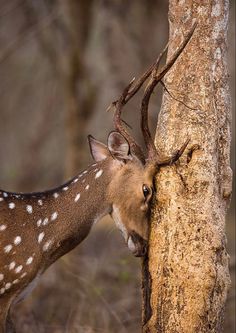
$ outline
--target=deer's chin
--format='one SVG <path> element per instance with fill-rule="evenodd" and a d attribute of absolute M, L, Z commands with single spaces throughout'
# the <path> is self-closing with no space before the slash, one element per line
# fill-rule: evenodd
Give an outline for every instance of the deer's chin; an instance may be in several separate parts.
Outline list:
<path fill-rule="evenodd" d="M 128 238 L 127 244 L 129 249 L 135 257 L 144 257 L 147 253 L 147 241 L 146 241 L 140 237 L 139 236 L 139 240 L 137 241 L 130 235 Z"/>

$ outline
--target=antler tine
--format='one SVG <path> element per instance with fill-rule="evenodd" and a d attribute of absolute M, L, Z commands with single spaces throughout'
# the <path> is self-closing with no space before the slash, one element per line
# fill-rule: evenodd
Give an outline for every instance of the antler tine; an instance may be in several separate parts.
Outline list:
<path fill-rule="evenodd" d="M 117 131 L 118 131 L 126 138 L 130 145 L 131 151 L 135 153 L 142 161 L 146 161 L 145 160 L 144 154 L 141 148 L 136 142 L 126 129 L 123 124 L 123 120 L 121 118 L 121 114 L 123 106 L 127 103 L 128 100 L 127 97 L 133 84 L 135 79 L 133 79 L 124 90 L 122 94 L 119 99 L 115 102 L 113 104 L 115 107 L 115 112 L 113 120 L 114 126 Z"/>
<path fill-rule="evenodd" d="M 127 87 L 129 87 L 129 91 L 127 92 L 126 93 L 124 104 L 125 105 L 140 89 L 144 83 L 151 74 L 153 71 L 153 69 L 157 67 L 157 63 L 159 63 L 161 55 L 166 51 L 168 47 L 168 42 L 162 53 L 158 57 L 156 61 L 152 64 L 140 78 L 136 80 L 135 84 L 134 82 L 135 78 L 133 79 L 125 89 L 124 91 L 128 90 L 127 89 Z M 107 112 L 108 111 L 114 107 L 115 107 L 118 102 L 118 100 L 111 102 L 111 105 L 107 108 Z M 122 96 L 124 93 L 123 91 Z"/>
<path fill-rule="evenodd" d="M 137 78 L 135 85 L 131 85 L 130 89 L 131 88 L 132 88 L 128 93 L 125 100 L 126 103 L 134 96 L 144 83 L 147 79 L 152 73 L 154 69 L 158 67 L 159 64 L 162 57 L 167 50 L 168 49 L 169 41 L 161 53 L 156 60 L 148 69 L 138 80 Z"/>
<path fill-rule="evenodd" d="M 115 112 L 113 120 L 115 129 L 121 133 L 129 142 L 132 150 L 135 154 L 141 158 L 141 160 L 145 161 L 145 157 L 143 152 L 141 148 L 132 137 L 128 132 L 123 125 L 124 121 L 121 118 L 121 114 L 123 106 L 137 93 L 149 76 L 150 76 L 154 69 L 160 61 L 160 55 L 158 58 L 148 69 L 140 78 L 135 81 L 135 78 L 127 85 L 119 99 L 115 101 L 111 104 L 107 110 L 109 110 L 114 107 L 115 107 Z M 165 52 L 167 50 L 168 44 L 165 48 Z"/>
<path fill-rule="evenodd" d="M 150 97 L 155 86 L 153 86 L 153 82 L 154 82 L 153 78 L 153 74 L 154 72 L 155 74 L 158 69 L 161 60 L 168 48 L 169 42 L 167 44 L 157 59 L 153 67 L 152 74 L 152 78 L 148 84 L 145 90 L 141 105 L 141 127 L 144 139 L 145 144 L 148 151 L 152 151 L 156 153 L 156 149 L 153 141 L 151 135 L 150 130 L 148 124 L 148 108 Z"/>
<path fill-rule="evenodd" d="M 159 64 L 158 62 L 152 72 L 152 77 L 147 86 L 145 90 L 141 105 L 141 127 L 144 139 L 145 144 L 148 151 L 148 159 L 152 158 L 158 154 L 152 138 L 148 123 L 148 108 L 151 95 L 155 87 L 161 80 L 174 64 L 187 45 L 193 34 L 197 24 L 195 22 L 191 30 L 187 33 L 186 37 L 180 46 L 168 61 L 158 73 L 157 68 Z M 165 51 L 164 49 L 159 58 L 161 58 Z"/>

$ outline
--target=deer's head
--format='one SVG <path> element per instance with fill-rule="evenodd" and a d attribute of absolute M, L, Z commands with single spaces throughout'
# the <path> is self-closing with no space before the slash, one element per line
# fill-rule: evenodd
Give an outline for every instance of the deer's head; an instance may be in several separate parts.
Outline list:
<path fill-rule="evenodd" d="M 112 179 L 107 190 L 107 200 L 111 206 L 111 216 L 122 233 L 129 248 L 135 256 L 142 256 L 146 254 L 149 229 L 149 225 L 151 205 L 151 201 L 154 191 L 153 179 L 154 175 L 154 170 L 148 166 L 138 157 L 132 151 L 129 143 L 123 135 L 116 131 L 109 133 L 107 145 L 105 145 L 90 136 L 89 140 L 92 155 L 96 162 L 107 160 L 106 167 L 109 168 Z"/>

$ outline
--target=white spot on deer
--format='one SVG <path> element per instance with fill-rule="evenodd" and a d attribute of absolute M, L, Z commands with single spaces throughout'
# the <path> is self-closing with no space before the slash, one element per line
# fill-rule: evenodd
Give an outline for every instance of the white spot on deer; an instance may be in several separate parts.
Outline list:
<path fill-rule="evenodd" d="M 15 268 L 16 263 L 14 261 L 12 262 L 11 262 L 9 266 L 9 270 L 11 270 Z"/>
<path fill-rule="evenodd" d="M 24 278 L 27 274 L 25 271 L 20 277 L 20 278 Z"/>
<path fill-rule="evenodd" d="M 3 192 L 3 197 L 6 197 L 4 198 L 8 197 L 8 194 L 6 192 Z"/>
<path fill-rule="evenodd" d="M 78 180 L 78 178 L 75 178 L 73 181 L 73 183 L 76 183 Z"/>
<path fill-rule="evenodd" d="M 9 282 L 5 284 L 5 288 L 6 290 L 10 289 L 10 288 L 12 284 Z"/>
<path fill-rule="evenodd" d="M 100 170 L 96 173 L 95 178 L 95 179 L 99 178 L 103 173 L 103 170 Z"/>
<path fill-rule="evenodd" d="M 89 189 L 89 185 L 88 184 L 85 188 L 85 190 L 88 190 Z"/>
<path fill-rule="evenodd" d="M 97 163 L 95 163 L 91 165 L 93 166 L 93 167 L 97 165 Z"/>
<path fill-rule="evenodd" d="M 43 202 L 40 198 L 38 201 L 38 205 L 41 206 L 43 205 Z"/>
<path fill-rule="evenodd" d="M 16 284 L 20 281 L 17 279 L 16 279 L 11 283 Z"/>
<path fill-rule="evenodd" d="M 26 262 L 26 265 L 30 265 L 33 261 L 33 257 L 32 256 L 28 258 Z"/>
<path fill-rule="evenodd" d="M 15 207 L 15 203 L 9 203 L 9 207 L 10 209 L 14 209 Z"/>
<path fill-rule="evenodd" d="M 80 198 L 80 193 L 78 193 L 75 198 L 75 202 L 77 202 Z"/>
<path fill-rule="evenodd" d="M 85 183 L 85 179 L 84 180 L 83 178 L 82 183 Z"/>
<path fill-rule="evenodd" d="M 52 245 L 52 241 L 50 240 L 46 242 L 43 246 L 43 250 L 44 252 L 48 251 L 48 248 L 49 250 L 51 243 Z"/>
<path fill-rule="evenodd" d="M 57 211 L 56 213 L 55 211 L 51 216 L 51 221 L 53 221 L 57 219 L 58 215 Z"/>
<path fill-rule="evenodd" d="M 1 288 L 0 291 L 1 296 L 3 293 L 4 295 L 5 289 L 5 288 Z"/>
<path fill-rule="evenodd" d="M 70 187 L 67 186 L 63 187 L 63 191 L 67 191 L 69 188 Z"/>
<path fill-rule="evenodd" d="M 89 171 L 86 170 L 82 173 L 85 174 Z"/>
<path fill-rule="evenodd" d="M 42 223 L 42 219 L 39 219 L 37 222 L 37 226 L 40 227 Z"/>
<path fill-rule="evenodd" d="M 20 266 L 16 267 L 15 272 L 16 273 L 18 273 L 16 274 L 20 273 L 23 267 L 22 265 L 18 265 Z"/>
<path fill-rule="evenodd" d="M 6 225 L 0 225 L 0 231 L 3 231 L 7 228 Z"/>
<path fill-rule="evenodd" d="M 32 206 L 31 205 L 27 205 L 26 207 L 26 211 L 30 214 L 32 214 L 33 210 Z"/>
<path fill-rule="evenodd" d="M 15 237 L 14 242 L 15 245 L 19 245 L 20 244 L 22 240 L 20 236 L 16 236 L 18 237 Z"/>
<path fill-rule="evenodd" d="M 41 243 L 45 235 L 44 231 L 43 233 L 42 231 L 38 236 L 38 243 Z"/>
<path fill-rule="evenodd" d="M 0 202 L 4 200 L 1 196 L 0 198 Z"/>
<path fill-rule="evenodd" d="M 47 217 L 43 220 L 42 224 L 44 225 L 44 226 L 48 224 L 49 220 Z"/>
<path fill-rule="evenodd" d="M 0 274 L 0 280 L 1 282 L 4 278 L 4 276 L 1 272 Z"/>
<path fill-rule="evenodd" d="M 12 249 L 12 245 L 10 244 L 4 247 L 4 251 L 5 253 L 9 253 Z"/>
<path fill-rule="evenodd" d="M 54 198 L 58 198 L 59 195 L 56 191 L 53 195 Z"/>

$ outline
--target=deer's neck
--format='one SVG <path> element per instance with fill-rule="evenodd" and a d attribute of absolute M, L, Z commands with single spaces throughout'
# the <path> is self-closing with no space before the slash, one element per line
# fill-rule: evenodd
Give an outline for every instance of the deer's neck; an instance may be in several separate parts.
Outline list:
<path fill-rule="evenodd" d="M 71 250 L 85 239 L 90 231 L 92 226 L 102 217 L 110 212 L 111 208 L 106 197 L 106 189 L 109 184 L 110 177 L 107 174 L 106 162 L 93 164 L 86 170 L 80 174 L 71 181 L 52 194 L 52 200 L 50 200 L 48 210 L 52 212 L 51 216 L 58 216 L 51 225 L 52 228 L 51 233 L 54 243 L 54 247 L 52 246 L 51 251 L 45 251 L 50 264 L 61 256 Z"/>
<path fill-rule="evenodd" d="M 20 260 L 27 263 L 27 270 L 35 266 L 41 266 L 42 271 L 44 270 L 60 257 L 71 250 L 83 240 L 88 234 L 93 224 L 100 218 L 110 212 L 110 206 L 106 197 L 106 189 L 109 184 L 109 180 L 108 169 L 105 162 L 93 164 L 87 169 L 69 182 L 58 188 L 46 192 L 27 194 L 19 194 L 0 191 L 1 205 L 9 219 L 0 224 L 4 225 L 5 231 L 12 229 L 11 234 L 11 239 L 7 240 L 5 249 L 8 255 L 12 256 L 12 260 L 17 256 Z M 30 253 L 25 253 L 25 249 L 30 249 Z M 17 243 L 17 247 L 12 243 Z"/>
<path fill-rule="evenodd" d="M 109 213 L 110 207 L 106 198 L 106 188 L 110 182 L 107 173 L 106 163 L 95 163 L 68 183 L 63 186 L 53 193 L 51 193 L 52 197 L 46 210 L 51 212 L 51 220 L 53 216 L 58 217 L 47 227 L 51 227 L 51 235 L 53 244 L 48 251 L 44 251 L 44 256 L 48 260 L 47 265 L 49 265 L 63 255 L 71 250 L 85 239 L 89 233 L 93 224 L 97 222 L 100 218 Z M 45 244 L 44 250 L 46 249 L 47 245 Z M 50 244 L 50 239 L 48 241 Z"/>

